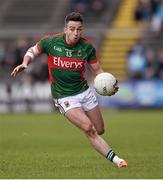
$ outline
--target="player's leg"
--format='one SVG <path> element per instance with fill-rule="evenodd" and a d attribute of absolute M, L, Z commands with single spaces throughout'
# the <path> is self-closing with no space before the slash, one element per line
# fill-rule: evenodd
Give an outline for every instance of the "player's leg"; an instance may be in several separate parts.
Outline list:
<path fill-rule="evenodd" d="M 93 124 L 89 119 L 82 108 L 74 108 L 69 110 L 65 113 L 65 115 L 69 120 L 69 121 L 82 130 L 83 130 L 86 135 L 95 149 L 101 154 L 105 157 L 110 149 L 106 142 L 98 135 L 96 130 Z"/>
<path fill-rule="evenodd" d="M 103 133 L 104 131 L 104 123 L 101 112 L 100 111 L 98 104 L 97 106 L 92 109 L 88 111 L 86 111 L 86 113 L 89 118 L 94 125 L 99 135 Z M 112 161 L 120 167 L 126 167 L 127 165 L 127 163 L 122 159 L 117 156 L 113 150 L 109 147 L 109 150 L 106 156 L 106 158 Z"/>
<path fill-rule="evenodd" d="M 86 113 L 89 118 L 95 127 L 97 131 L 98 134 L 101 135 L 103 134 L 105 130 L 104 127 L 104 121 L 100 110 L 98 104 L 96 107 L 88 111 L 86 111 Z"/>
<path fill-rule="evenodd" d="M 110 148 L 108 144 L 104 141 L 102 137 L 99 136 L 104 130 L 103 120 L 100 112 L 98 106 L 97 100 L 93 93 L 92 93 L 90 89 L 89 89 L 84 92 L 80 94 L 74 96 L 57 99 L 54 100 L 55 105 L 59 108 L 60 112 L 66 116 L 70 121 L 72 123 L 76 126 L 83 130 L 86 135 L 95 149 L 104 156 L 108 159 L 112 161 L 120 167 L 122 167 L 126 165 L 120 164 L 122 160 L 120 158 L 116 158 L 115 154 Z M 100 120 L 94 120 L 93 117 L 95 116 L 100 117 Z M 89 115 L 86 115 L 85 111 L 89 111 L 88 112 Z M 100 126 L 97 125 L 99 121 L 101 121 Z"/>
<path fill-rule="evenodd" d="M 94 94 L 91 90 L 92 89 L 87 89 L 89 90 L 85 92 L 82 100 L 83 100 L 82 106 L 85 111 L 85 112 L 87 116 L 94 126 L 96 130 L 99 135 L 104 133 L 104 123 L 101 112 L 100 111 L 97 100 Z M 118 157 L 112 149 L 108 146 L 109 148 L 107 153 L 106 158 L 110 160 L 116 164 L 121 167 L 123 167 L 127 166 L 127 163 L 122 159 Z"/>
<path fill-rule="evenodd" d="M 88 116 L 87 116 L 82 108 L 71 108 L 73 109 L 69 109 L 65 114 L 65 115 L 69 120 L 72 123 L 76 126 L 83 130 L 86 135 L 90 141 L 93 147 L 100 153 L 108 159 L 116 164 L 120 167 L 124 167 L 128 165 L 127 164 L 123 159 L 121 159 L 117 156 L 116 156 L 114 152 L 105 141 L 102 137 L 99 136 L 96 130 L 96 129 L 91 121 Z"/>
<path fill-rule="evenodd" d="M 84 110 L 86 114 L 89 118 L 91 122 L 92 122 L 96 129 L 98 134 L 100 135 L 104 133 L 104 122 L 102 116 L 102 115 L 99 108 L 97 99 L 92 90 L 90 88 L 82 94 L 84 95 L 82 96 L 81 97 L 82 107 Z"/>

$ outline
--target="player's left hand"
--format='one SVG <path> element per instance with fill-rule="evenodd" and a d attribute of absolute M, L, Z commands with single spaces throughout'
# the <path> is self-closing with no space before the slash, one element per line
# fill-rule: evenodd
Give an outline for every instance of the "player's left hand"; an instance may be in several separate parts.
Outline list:
<path fill-rule="evenodd" d="M 116 82 L 113 87 L 114 89 L 112 93 L 112 94 L 109 95 L 111 96 L 117 93 L 119 89 L 118 82 L 118 80 L 116 80 Z"/>
<path fill-rule="evenodd" d="M 11 76 L 15 77 L 17 74 L 27 68 L 27 65 L 22 63 L 23 64 L 19 65 L 16 67 L 14 69 L 11 73 Z"/>

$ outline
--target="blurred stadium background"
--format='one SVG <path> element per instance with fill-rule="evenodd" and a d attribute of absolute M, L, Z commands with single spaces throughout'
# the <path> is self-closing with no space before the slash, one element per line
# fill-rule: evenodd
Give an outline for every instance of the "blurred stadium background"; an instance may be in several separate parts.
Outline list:
<path fill-rule="evenodd" d="M 1 0 L 0 3 L 0 153 L 0 178 L 132 178 L 163 178 L 163 168 L 161 150 L 163 146 L 162 139 L 162 128 L 163 116 L 162 112 L 163 106 L 163 0 Z M 53 105 L 51 97 L 48 76 L 46 57 L 42 56 L 36 59 L 25 72 L 21 73 L 15 78 L 10 78 L 10 73 L 15 66 L 21 63 L 26 50 L 45 34 L 51 34 L 63 31 L 64 21 L 65 15 L 72 11 L 78 11 L 84 14 L 85 22 L 85 29 L 84 34 L 95 42 L 96 46 L 99 50 L 99 54 L 100 62 L 104 70 L 113 73 L 119 81 L 120 89 L 118 93 L 112 97 L 105 97 L 98 96 L 100 105 L 104 108 L 103 112 L 106 119 L 109 117 L 108 121 L 110 128 L 111 143 L 129 160 L 130 167 L 122 173 L 111 166 L 107 169 L 108 162 L 104 162 L 95 152 L 90 149 L 77 131 L 63 122 L 64 118 L 59 115 Z M 87 70 L 87 76 L 91 85 L 93 78 Z M 60 138 L 58 134 L 65 131 Z M 124 134 L 118 135 L 122 130 Z M 69 142 L 68 138 L 74 140 Z M 115 109 L 111 113 L 110 109 Z M 108 134 L 104 135 L 107 139 Z M 38 112 L 35 114 L 30 112 Z M 55 119 L 60 121 L 52 121 Z M 61 164 L 64 160 L 65 164 Z"/>

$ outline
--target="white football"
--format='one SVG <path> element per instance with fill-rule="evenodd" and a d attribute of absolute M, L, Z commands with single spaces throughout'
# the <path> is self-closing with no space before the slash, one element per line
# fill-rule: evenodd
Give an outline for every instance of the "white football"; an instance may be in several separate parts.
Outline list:
<path fill-rule="evenodd" d="M 106 72 L 102 73 L 101 73 L 96 76 L 94 80 L 94 87 L 97 93 L 103 96 L 108 96 L 112 95 L 113 91 L 114 91 L 114 87 L 117 82 L 116 78 L 111 74 Z"/>

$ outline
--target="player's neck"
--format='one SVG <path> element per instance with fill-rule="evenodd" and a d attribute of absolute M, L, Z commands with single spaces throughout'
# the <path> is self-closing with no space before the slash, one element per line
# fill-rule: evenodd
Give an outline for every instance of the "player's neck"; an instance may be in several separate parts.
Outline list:
<path fill-rule="evenodd" d="M 75 46 L 78 42 L 79 41 L 72 43 L 74 42 L 72 42 L 66 37 L 65 36 L 65 41 L 67 46 Z"/>
<path fill-rule="evenodd" d="M 66 39 L 66 45 L 69 46 L 73 46 L 77 43 L 73 43 Z"/>

